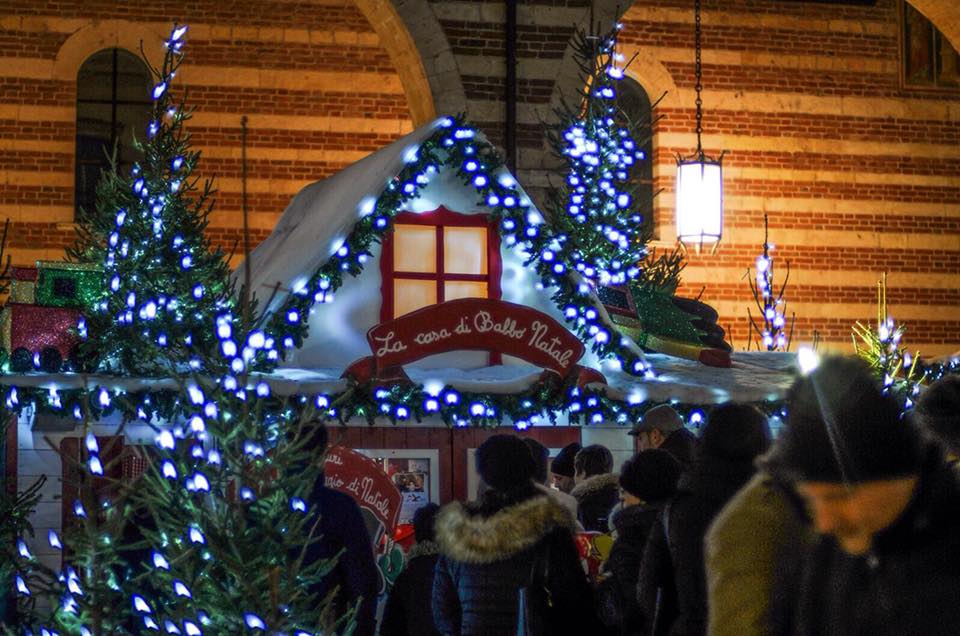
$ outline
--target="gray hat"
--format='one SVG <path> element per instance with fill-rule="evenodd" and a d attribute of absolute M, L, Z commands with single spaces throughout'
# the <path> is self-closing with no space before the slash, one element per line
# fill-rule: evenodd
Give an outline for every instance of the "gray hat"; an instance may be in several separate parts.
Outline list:
<path fill-rule="evenodd" d="M 631 435 L 636 435 L 658 429 L 661 433 L 668 434 L 683 428 L 683 421 L 681 417 L 673 408 L 666 404 L 662 404 L 653 408 L 646 412 L 639 423 L 635 425 L 629 433 Z"/>

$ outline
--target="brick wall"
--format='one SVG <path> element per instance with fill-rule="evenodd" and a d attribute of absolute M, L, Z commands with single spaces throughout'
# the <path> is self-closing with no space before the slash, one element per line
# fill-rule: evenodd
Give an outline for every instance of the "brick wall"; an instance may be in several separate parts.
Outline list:
<path fill-rule="evenodd" d="M 908 343 L 930 354 L 957 350 L 960 292 L 960 94 L 903 89 L 899 81 L 898 0 L 880 0 L 872 7 L 766 0 L 704 0 L 705 145 L 710 152 L 726 151 L 726 236 L 715 254 L 690 255 L 683 289 L 716 305 L 738 348 L 746 345 L 749 292 L 743 275 L 760 250 L 763 213 L 768 213 L 775 257 L 791 260 L 790 306 L 798 315 L 795 339 L 808 342 L 817 330 L 828 346 L 849 347 L 849 324 L 873 318 L 875 282 L 887 270 L 891 310 L 909 325 Z M 74 85 L 61 60 L 80 32 L 115 22 L 161 33 L 171 18 L 191 23 L 190 60 L 182 75 L 199 113 L 189 127 L 204 155 L 201 174 L 218 177 L 218 202 L 212 226 L 216 241 L 229 250 L 238 236 L 240 177 L 239 119 L 249 115 L 249 198 L 256 241 L 265 235 L 290 197 L 305 183 L 329 175 L 411 129 L 411 105 L 395 60 L 369 24 L 393 20 L 371 0 L 184 2 L 153 8 L 107 0 L 22 3 L 6 0 L 0 4 L 0 143 L 0 211 L 15 222 L 14 253 L 16 262 L 59 256 L 70 236 L 73 211 Z M 503 1 L 432 0 L 393 3 L 424 56 L 435 103 L 462 107 L 496 144 L 503 140 Z M 630 72 L 655 99 L 666 89 L 655 137 L 654 178 L 663 191 L 654 205 L 661 244 L 672 244 L 673 157 L 693 151 L 693 17 L 689 0 L 639 0 L 623 15 L 623 52 L 639 56 Z M 518 143 L 520 180 L 535 194 L 545 185 L 553 162 L 546 151 L 541 124 L 561 95 L 575 92 L 567 45 L 574 24 L 585 22 L 593 3 L 597 17 L 608 16 L 623 0 L 528 0 L 518 5 Z"/>
<path fill-rule="evenodd" d="M 217 202 L 210 229 L 214 242 L 229 252 L 241 238 L 241 178 L 240 116 L 248 115 L 248 197 L 254 245 L 265 238 L 294 193 L 306 184 L 332 174 L 413 129 L 411 113 L 397 70 L 376 32 L 353 0 L 278 1 L 248 0 L 229 2 L 177 0 L 150 6 L 112 0 L 4 1 L 0 2 L 0 218 L 12 220 L 11 252 L 15 264 L 28 264 L 39 258 L 60 258 L 73 239 L 76 72 L 87 55 L 118 44 L 138 54 L 140 37 L 129 33 L 145 33 L 148 56 L 160 51 L 159 38 L 175 20 L 189 24 L 187 59 L 174 89 L 189 91 L 189 105 L 197 109 L 188 129 L 202 155 L 197 175 L 216 178 Z"/>
<path fill-rule="evenodd" d="M 816 330 L 827 347 L 850 350 L 850 325 L 875 318 L 876 281 L 886 270 L 892 314 L 908 324 L 907 343 L 930 355 L 960 350 L 960 153 L 956 150 L 960 126 L 960 92 L 932 92 L 901 88 L 899 72 L 899 0 L 878 0 L 875 7 L 763 0 L 703 0 L 705 147 L 714 155 L 725 149 L 726 235 L 715 254 L 689 254 L 682 293 L 701 296 L 718 309 L 737 349 L 747 346 L 747 308 L 753 303 L 744 274 L 761 250 L 764 211 L 770 216 L 770 234 L 782 272 L 784 260 L 790 260 L 789 310 L 797 313 L 795 341 L 810 342 Z M 638 0 L 623 14 L 623 53 L 638 56 L 630 72 L 655 100 L 665 90 L 655 137 L 654 178 L 662 193 L 654 203 L 660 246 L 673 245 L 674 157 L 694 150 L 693 4 L 687 0 Z M 558 45 L 588 16 L 590 1 L 522 2 L 518 14 L 518 135 L 520 180 L 534 191 L 545 184 L 551 161 L 545 152 L 540 123 L 561 93 L 571 96 L 577 87 L 562 70 L 568 51 Z M 503 2 L 434 1 L 432 7 L 447 35 L 462 78 L 470 114 L 498 144 L 503 139 Z M 598 15 L 623 3 L 594 2 Z"/>
<path fill-rule="evenodd" d="M 840 7 L 810 3 L 764 3 L 753 0 L 706 1 L 703 15 L 705 143 L 709 153 L 725 150 L 726 235 L 715 254 L 690 254 L 683 291 L 696 295 L 705 286 L 703 298 L 715 306 L 738 348 L 746 345 L 749 329 L 746 312 L 752 301 L 744 274 L 759 252 L 764 212 L 770 216 L 770 235 L 782 274 L 789 259 L 791 267 L 788 313 L 797 312 L 794 340 L 809 343 L 817 331 L 827 347 L 849 349 L 851 323 L 875 320 L 876 280 L 887 270 L 890 312 L 908 325 L 907 344 L 931 355 L 960 350 L 960 175 L 956 142 L 960 127 L 960 92 L 930 92 L 902 88 L 899 72 L 899 1 L 879 0 L 875 7 Z M 673 203 L 672 165 L 675 154 L 688 154 L 695 145 L 693 110 L 692 17 L 685 4 L 668 0 L 638 2 L 624 15 L 626 52 L 641 49 L 664 65 L 677 89 L 663 101 L 656 154 L 658 185 L 666 188 L 659 206 L 662 239 L 673 236 L 668 219 Z M 777 5 L 777 17 L 759 11 L 763 5 Z"/>

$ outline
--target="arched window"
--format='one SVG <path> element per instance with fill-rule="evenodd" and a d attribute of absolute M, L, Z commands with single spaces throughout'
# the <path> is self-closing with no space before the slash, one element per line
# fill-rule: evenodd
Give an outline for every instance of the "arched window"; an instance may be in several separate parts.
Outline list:
<path fill-rule="evenodd" d="M 133 146 L 134 135 L 141 139 L 145 136 L 151 109 L 150 91 L 151 75 L 147 66 L 135 55 L 122 49 L 112 48 L 97 52 L 85 61 L 78 72 L 77 85 L 77 127 L 75 198 L 76 210 L 92 210 L 95 205 L 96 187 L 102 173 L 110 168 L 109 157 L 116 146 L 118 168 L 124 174 L 140 156 Z"/>
<path fill-rule="evenodd" d="M 649 97 L 639 83 L 626 76 L 619 84 L 619 104 L 624 113 L 635 125 L 639 125 L 646 134 L 635 140 L 643 152 L 645 159 L 634 167 L 631 180 L 635 188 L 634 200 L 638 202 L 640 210 L 644 217 L 644 223 L 652 232 L 655 228 L 653 216 L 653 148 L 651 124 L 652 118 L 652 107 Z"/>

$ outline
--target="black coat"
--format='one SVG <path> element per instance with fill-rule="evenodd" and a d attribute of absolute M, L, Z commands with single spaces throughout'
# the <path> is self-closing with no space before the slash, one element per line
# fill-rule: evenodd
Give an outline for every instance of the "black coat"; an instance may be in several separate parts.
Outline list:
<path fill-rule="evenodd" d="M 408 556 L 409 560 L 393 586 L 387 601 L 380 627 L 380 636 L 439 636 L 439 632 L 434 627 L 431 603 L 433 584 L 436 564 L 439 557 L 437 544 L 427 541 L 418 543 L 412 548 Z"/>
<path fill-rule="evenodd" d="M 752 476 L 754 468 L 750 461 L 734 463 L 702 456 L 680 480 L 677 493 L 664 509 L 651 530 L 640 570 L 637 593 L 641 610 L 647 625 L 654 623 L 652 634 L 677 636 L 698 636 L 706 634 L 708 617 L 703 544 L 710 524 L 723 507 Z"/>
<path fill-rule="evenodd" d="M 573 521 L 568 511 L 549 497 L 531 489 L 530 497 L 495 510 L 453 502 L 440 511 L 436 523 L 436 533 L 442 556 L 437 562 L 433 593 L 434 623 L 443 636 L 516 636 L 518 619 L 518 594 L 520 587 L 528 585 L 537 563 L 545 564 L 546 586 L 552 597 L 551 621 L 569 628 L 571 634 L 597 634 L 597 625 L 591 591 L 580 562 L 572 533 Z"/>
<path fill-rule="evenodd" d="M 903 635 L 943 636 L 956 635 L 960 630 L 960 489 L 955 474 L 938 458 L 929 460 L 921 476 L 916 494 L 907 509 L 893 525 L 875 536 L 871 553 L 863 556 L 847 555 L 832 538 L 822 537 L 805 561 L 803 578 L 800 587 L 793 633 L 799 635 L 837 636 L 856 635 L 884 636 Z"/>
<path fill-rule="evenodd" d="M 335 587 L 340 587 L 336 599 L 336 615 L 341 616 L 346 609 L 354 606 L 358 600 L 362 599 L 357 617 L 357 628 L 354 632 L 354 636 L 374 636 L 376 624 L 375 616 L 379 584 L 379 575 L 374 558 L 372 544 L 360 510 L 356 502 L 347 495 L 325 487 L 322 476 L 315 484 L 309 504 L 312 512 L 314 505 L 320 516 L 318 532 L 320 539 L 307 548 L 305 563 L 336 557 L 342 550 L 335 567 L 314 592 L 324 599 Z"/>
<path fill-rule="evenodd" d="M 639 573 L 645 547 L 651 527 L 656 521 L 662 506 L 643 504 L 622 509 L 612 518 L 617 535 L 608 558 L 603 567 L 607 577 L 600 584 L 598 590 L 599 600 L 603 607 L 613 612 L 607 617 L 611 625 L 616 624 L 619 635 L 638 634 L 643 627 L 643 623 L 636 592 Z"/>
<path fill-rule="evenodd" d="M 606 533 L 610 532 L 608 519 L 611 512 L 619 501 L 619 476 L 612 473 L 590 476 L 578 484 L 569 493 L 576 498 L 578 505 L 578 519 L 585 530 Z"/>
<path fill-rule="evenodd" d="M 668 452 L 672 455 L 679 461 L 684 470 L 689 469 L 693 463 L 699 443 L 698 438 L 691 432 L 685 428 L 681 428 L 669 434 L 658 448 Z"/>

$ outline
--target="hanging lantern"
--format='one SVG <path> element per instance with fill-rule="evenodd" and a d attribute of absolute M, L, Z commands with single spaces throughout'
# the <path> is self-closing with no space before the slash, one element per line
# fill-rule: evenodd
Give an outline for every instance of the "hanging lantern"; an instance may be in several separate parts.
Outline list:
<path fill-rule="evenodd" d="M 700 0 L 695 0 L 695 28 L 696 120 L 697 149 L 690 157 L 677 157 L 676 210 L 676 230 L 678 240 L 684 243 L 694 243 L 698 250 L 704 244 L 716 244 L 722 236 L 723 216 L 722 154 L 716 158 L 709 157 L 702 149 L 701 136 L 702 132 L 701 33 Z"/>

